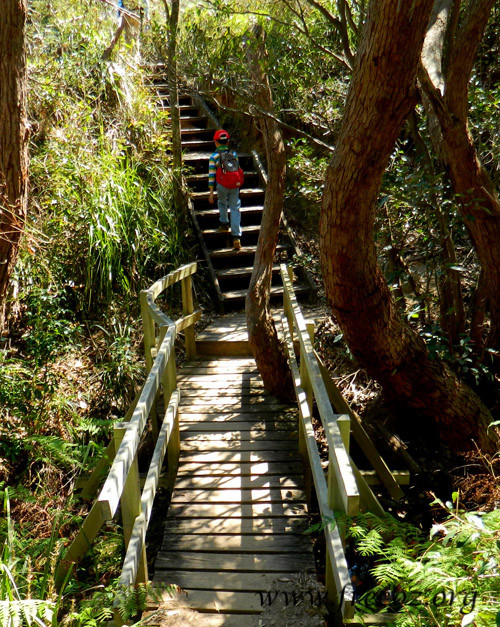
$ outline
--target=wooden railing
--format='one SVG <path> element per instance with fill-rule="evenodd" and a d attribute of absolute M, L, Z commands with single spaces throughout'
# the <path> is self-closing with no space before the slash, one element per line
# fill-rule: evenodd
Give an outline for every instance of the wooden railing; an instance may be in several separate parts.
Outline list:
<path fill-rule="evenodd" d="M 178 418 L 179 393 L 177 389 L 174 343 L 177 333 L 184 331 L 186 356 L 192 359 L 195 355 L 194 323 L 201 317 L 201 311 L 194 312 L 191 278 L 196 271 L 196 262 L 182 267 L 157 281 L 148 289 L 141 292 L 141 308 L 144 330 L 144 341 L 147 377 L 141 391 L 134 401 L 123 422 L 114 425 L 114 438 L 83 490 L 87 498 L 97 491 L 106 468 L 111 465 L 100 492 L 79 533 L 68 549 L 58 571 L 58 581 L 63 581 L 71 569 L 89 548 L 102 525 L 113 518 L 120 505 L 126 553 L 119 582 L 123 588 L 148 581 L 147 564 L 145 549 L 145 537 L 165 455 L 167 459 L 168 483 L 173 484 L 177 470 L 180 444 Z M 161 293 L 178 282 L 181 283 L 183 316 L 174 322 L 162 311 L 155 301 Z M 155 447 L 141 494 L 137 454 L 139 443 L 149 419 L 151 422 L 151 429 L 155 442 Z M 163 395 L 164 416 L 158 421 L 156 406 L 162 388 Z M 123 625 L 122 621 L 116 611 L 114 624 Z"/>
<path fill-rule="evenodd" d="M 326 543 L 326 564 L 325 583 L 330 602 L 339 609 L 335 619 L 340 626 L 344 619 L 351 619 L 354 615 L 354 592 L 345 555 L 343 539 L 337 525 L 329 523 L 334 520 L 334 512 L 342 512 L 348 515 L 355 515 L 362 509 L 383 516 L 384 511 L 365 478 L 352 461 L 349 455 L 350 438 L 351 432 L 373 466 L 378 476 L 394 498 L 400 498 L 403 492 L 371 442 L 357 417 L 349 408 L 334 385 L 313 348 L 314 325 L 307 325 L 299 306 L 293 288 L 293 271 L 283 263 L 280 267 L 284 290 L 283 334 L 299 409 L 299 449 L 306 466 L 306 484 L 314 487 L 321 517 L 325 522 L 324 531 Z M 328 464 L 326 477 L 318 450 L 312 420 L 314 402 L 324 431 L 328 446 Z M 341 405 L 342 413 L 334 413 L 334 405 Z M 296 352 L 300 356 L 297 364 Z"/>

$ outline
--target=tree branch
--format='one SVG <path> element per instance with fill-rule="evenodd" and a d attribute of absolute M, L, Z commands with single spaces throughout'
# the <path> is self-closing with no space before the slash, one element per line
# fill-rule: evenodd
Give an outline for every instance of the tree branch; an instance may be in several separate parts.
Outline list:
<path fill-rule="evenodd" d="M 306 37 L 312 45 L 322 52 L 333 58 L 351 72 L 352 68 L 349 61 L 345 56 L 341 56 L 319 42 L 313 37 L 309 33 L 307 28 L 301 27 L 299 23 L 295 22 L 292 23 L 281 20 L 268 13 L 248 10 L 232 10 L 231 13 L 235 15 L 251 15 L 259 17 L 263 17 L 288 28 L 293 29 Z M 217 10 L 217 5 L 211 0 L 203 0 L 204 3 Z M 287 0 L 282 0 L 285 5 L 300 19 L 300 17 L 295 9 L 291 9 L 286 1 Z"/>
<path fill-rule="evenodd" d="M 468 85 L 477 51 L 493 6 L 496 0 L 469 0 L 469 2 L 462 25 L 459 30 L 453 46 L 453 54 L 451 58 L 446 79 L 446 100 L 451 110 L 456 115 L 463 121 L 467 119 L 468 103 Z"/>

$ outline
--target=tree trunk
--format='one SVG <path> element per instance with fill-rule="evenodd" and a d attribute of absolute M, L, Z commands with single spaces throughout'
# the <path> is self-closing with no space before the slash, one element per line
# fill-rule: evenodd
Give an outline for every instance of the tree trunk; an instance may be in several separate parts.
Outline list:
<path fill-rule="evenodd" d="M 454 345 L 458 344 L 461 335 L 465 334 L 465 314 L 460 274 L 456 269 L 458 262 L 451 232 L 449 228 L 449 217 L 440 206 L 438 195 L 432 191 L 432 209 L 435 216 L 441 238 L 440 243 L 441 247 L 440 258 L 440 277 L 438 281 L 439 302 L 441 327 L 447 335 L 451 350 Z M 424 166 L 432 177 L 436 175 L 431 156 L 423 139 L 420 135 L 414 110 L 409 119 L 411 133 L 419 156 L 423 162 Z M 440 77 L 440 73 L 436 71 L 436 75 Z"/>
<path fill-rule="evenodd" d="M 488 346 L 498 351 L 500 345 L 500 202 L 490 177 L 480 162 L 469 131 L 467 118 L 468 104 L 468 86 L 475 56 L 495 0 L 476 0 L 469 4 L 458 28 L 448 28 L 449 38 L 439 37 L 437 45 L 424 48 L 422 59 L 423 68 L 419 76 L 425 96 L 424 103 L 431 115 L 435 116 L 439 125 L 439 136 L 436 132 L 432 134 L 440 155 L 448 168 L 454 192 L 457 198 L 460 211 L 480 261 L 490 309 L 490 329 L 487 341 Z M 452 11 L 454 4 L 451 0 L 436 0 L 436 5 L 440 3 L 447 7 L 450 22 L 456 13 Z M 435 67 L 447 65 L 443 79 L 437 80 Z M 429 29 L 429 38 L 433 39 L 432 32 L 438 30 L 442 33 L 446 29 L 442 26 Z M 446 52 L 447 64 L 442 63 Z M 432 55 L 428 49 L 434 50 Z"/>
<path fill-rule="evenodd" d="M 496 434 L 487 431 L 490 414 L 478 397 L 441 363 L 430 358 L 423 340 L 402 321 L 377 261 L 373 239 L 374 210 L 382 176 L 403 122 L 415 104 L 415 79 L 426 28 L 434 0 L 416 0 L 411 3 L 389 0 L 378 2 L 371 2 L 362 42 L 357 57 L 335 153 L 327 171 L 320 224 L 320 251 L 326 293 L 334 314 L 355 357 L 382 386 L 386 397 L 401 409 L 432 420 L 442 440 L 456 451 L 471 450 L 473 438 L 484 451 L 496 451 Z"/>
<path fill-rule="evenodd" d="M 28 167 L 28 140 L 25 32 L 26 12 L 26 0 L 5 0 L 2 4 L 2 16 L 0 20 L 0 127 L 1 131 L 0 136 L 0 329 L 4 327 L 9 280 L 17 258 L 20 238 L 23 231 L 27 213 Z"/>
<path fill-rule="evenodd" d="M 255 258 L 250 284 L 246 299 L 246 312 L 249 343 L 265 387 L 271 393 L 279 397 L 286 398 L 290 396 L 293 390 L 291 376 L 282 344 L 279 340 L 273 319 L 269 310 L 269 299 L 274 255 L 278 239 L 285 183 L 286 165 L 285 147 L 278 123 L 270 117 L 260 117 L 259 126 L 263 134 L 266 148 L 268 176 L 263 214 Z M 251 36 L 247 42 L 247 56 L 253 83 L 255 103 L 262 109 L 272 112 L 274 108 L 268 78 L 264 70 L 266 55 L 263 32 L 259 26 L 255 26 Z"/>
<path fill-rule="evenodd" d="M 172 139 L 173 169 L 173 189 L 174 203 L 179 216 L 185 217 L 184 204 L 185 206 L 182 184 L 182 154 L 178 89 L 177 66 L 177 34 L 178 28 L 180 0 L 171 0 L 171 6 L 169 12 L 165 1 L 165 6 L 167 10 L 167 17 L 169 28 L 169 36 L 167 56 L 167 74 L 168 78 L 170 113 Z"/>

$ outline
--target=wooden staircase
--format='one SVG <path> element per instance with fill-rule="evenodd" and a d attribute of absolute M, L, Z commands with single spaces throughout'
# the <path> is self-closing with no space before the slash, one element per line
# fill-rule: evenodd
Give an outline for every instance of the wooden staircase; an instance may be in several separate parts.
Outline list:
<path fill-rule="evenodd" d="M 213 114 L 200 99 L 186 94 L 179 99 L 184 172 L 191 193 L 190 210 L 194 227 L 209 270 L 220 313 L 243 308 L 250 280 L 259 234 L 265 195 L 264 171 L 255 154 L 237 152 L 245 174 L 245 184 L 240 191 L 241 207 L 242 247 L 240 251 L 233 250 L 231 234 L 218 232 L 219 218 L 218 206 L 209 204 L 208 177 L 208 160 L 214 149 L 213 136 L 215 128 L 219 126 Z M 290 262 L 291 258 L 298 259 L 301 253 L 285 220 L 277 247 L 272 276 L 271 299 L 281 298 L 283 293 L 278 262 Z M 294 287 L 297 295 L 315 299 L 315 290 L 305 268 L 298 267 L 294 270 L 298 279 Z M 159 107 L 169 110 L 168 87 L 160 76 L 153 84 Z"/>
<path fill-rule="evenodd" d="M 179 408 L 180 442 L 179 468 L 165 523 L 163 543 L 155 561 L 153 584 L 176 584 L 183 590 L 173 598 L 166 597 L 165 602 L 147 624 L 160 625 L 163 618 L 183 609 L 192 612 L 190 620 L 178 613 L 176 625 L 247 627 L 260 625 L 259 618 L 266 609 L 268 594 L 281 610 L 285 609 L 283 598 L 277 592 L 284 582 L 300 581 L 307 576 L 315 578 L 315 564 L 310 536 L 303 535 L 309 524 L 302 463 L 298 448 L 297 406 L 283 404 L 266 393 L 253 358 L 245 356 L 242 344 L 246 331 L 245 316 L 235 314 L 216 319 L 205 332 L 197 338 L 197 360 L 186 363 L 177 376 L 181 399 Z M 209 355 L 216 345 L 223 346 L 222 354 L 235 356 Z"/>

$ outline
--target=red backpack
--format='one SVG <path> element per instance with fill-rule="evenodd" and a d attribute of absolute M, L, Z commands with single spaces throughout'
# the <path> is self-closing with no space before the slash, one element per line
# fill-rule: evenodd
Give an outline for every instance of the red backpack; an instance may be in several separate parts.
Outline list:
<path fill-rule="evenodd" d="M 217 183 L 229 189 L 234 189 L 242 186 L 244 179 L 244 174 L 242 168 L 240 167 L 238 157 L 228 150 L 220 152 L 220 164 L 216 171 L 216 179 Z"/>

